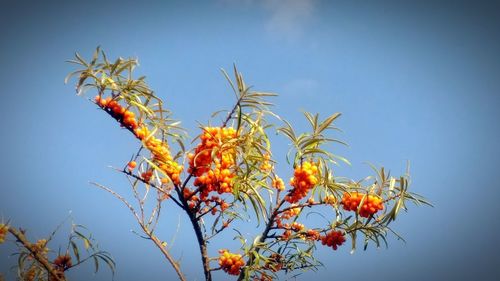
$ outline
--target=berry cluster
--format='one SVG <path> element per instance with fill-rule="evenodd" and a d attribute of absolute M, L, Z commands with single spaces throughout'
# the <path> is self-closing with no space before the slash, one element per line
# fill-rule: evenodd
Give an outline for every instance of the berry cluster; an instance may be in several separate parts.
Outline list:
<path fill-rule="evenodd" d="M 300 213 L 301 209 L 300 207 L 295 207 L 298 205 L 294 204 L 291 204 L 290 208 L 283 212 L 281 216 L 281 219 L 289 219 L 296 216 Z"/>
<path fill-rule="evenodd" d="M 68 254 L 64 254 L 66 255 L 61 255 L 57 256 L 53 263 L 55 267 L 58 271 L 65 271 L 70 268 L 72 267 L 72 263 L 71 256 Z"/>
<path fill-rule="evenodd" d="M 332 247 L 336 251 L 339 245 L 340 247 L 346 240 L 343 232 L 339 231 L 331 231 L 325 235 L 320 237 L 322 244 L 323 245 L 327 245 L 328 247 Z"/>
<path fill-rule="evenodd" d="M 279 191 L 283 191 L 285 189 L 285 185 L 283 180 L 280 177 L 276 176 L 275 177 L 272 181 L 272 186 L 278 190 Z"/>
<path fill-rule="evenodd" d="M 8 226 L 4 224 L 0 224 L 0 243 L 1 245 L 4 241 L 5 243 L 5 238 L 7 234 L 8 230 Z"/>
<path fill-rule="evenodd" d="M 337 200 L 335 196 L 333 195 L 327 195 L 323 200 L 324 203 L 327 204 L 332 205 L 332 206 L 336 204 Z"/>
<path fill-rule="evenodd" d="M 203 201 L 211 191 L 215 191 L 220 194 L 225 193 L 231 193 L 233 188 L 232 179 L 236 176 L 232 171 L 234 168 L 236 159 L 234 144 L 229 143 L 237 137 L 236 129 L 223 127 L 205 127 L 203 132 L 200 136 L 201 143 L 196 148 L 194 153 L 188 154 L 189 162 L 189 167 L 188 172 L 197 177 L 193 184 L 200 188 L 200 196 Z"/>
<path fill-rule="evenodd" d="M 40 239 L 35 242 L 37 243 L 32 244 L 31 249 L 31 250 L 33 253 L 37 253 L 43 256 L 45 256 L 48 254 L 49 250 L 49 248 L 47 248 L 47 243 L 48 243 L 47 239 Z M 34 258 L 32 253 L 31 255 L 30 253 L 30 258 Z"/>
<path fill-rule="evenodd" d="M 291 226 L 290 225 L 291 230 L 293 230 L 295 232 L 299 232 L 303 230 L 304 229 L 304 225 L 300 223 L 296 222 L 293 222 Z"/>
<path fill-rule="evenodd" d="M 184 168 L 174 161 L 170 153 L 169 147 L 167 143 L 155 137 L 151 134 L 146 126 L 142 125 L 136 120 L 134 112 L 129 110 L 122 106 L 115 100 L 110 97 L 105 98 L 101 96 L 95 96 L 95 103 L 105 110 L 117 120 L 121 123 L 122 126 L 127 128 L 134 132 L 135 136 L 144 143 L 144 145 L 152 154 L 153 159 L 158 166 L 171 180 L 175 184 L 180 184 L 180 174 Z M 129 170 L 132 170 L 136 166 L 129 162 Z"/>
<path fill-rule="evenodd" d="M 285 230 L 281 236 L 280 239 L 285 240 L 289 240 L 293 233 L 295 232 L 297 236 L 298 237 L 303 240 L 305 240 L 316 241 L 320 239 L 320 234 L 317 230 L 311 229 L 305 230 L 305 226 L 302 224 L 297 222 L 293 222 L 291 225 L 287 223 L 284 224 L 280 223 L 277 227 Z"/>
<path fill-rule="evenodd" d="M 291 225 L 288 223 L 283 223 L 282 219 L 283 220 L 287 220 L 292 218 L 296 216 L 300 213 L 301 209 L 300 207 L 296 207 L 296 204 L 291 204 L 291 206 L 286 210 L 282 212 L 282 214 L 277 216 L 275 220 L 276 226 L 278 228 L 283 229 L 285 230 L 281 236 L 282 241 L 283 240 L 289 240 L 292 234 L 292 231 L 296 232 L 300 232 L 301 231 L 305 228 L 304 225 L 297 222 L 293 222 Z"/>
<path fill-rule="evenodd" d="M 152 159 L 155 163 L 170 179 L 174 184 L 180 184 L 180 174 L 184 168 L 181 165 L 174 161 L 170 153 L 169 147 L 167 143 L 157 138 L 149 132 L 149 129 L 145 126 L 141 126 L 134 130 L 136 137 L 141 140 L 146 148 L 150 151 L 152 155 Z"/>
<path fill-rule="evenodd" d="M 281 239 L 285 241 L 289 240 L 292 234 L 292 231 L 288 229 L 287 230 L 286 229 L 282 235 L 281 234 Z"/>
<path fill-rule="evenodd" d="M 273 166 L 270 162 L 271 155 L 269 153 L 265 153 L 264 155 L 264 159 L 260 166 L 260 170 L 263 172 L 268 172 L 272 170 Z"/>
<path fill-rule="evenodd" d="M 223 250 L 219 250 L 220 255 L 219 258 L 219 264 L 223 270 L 227 273 L 231 275 L 239 275 L 241 267 L 245 264 L 244 260 L 240 254 L 235 254 L 231 253 L 224 249 Z"/>
<path fill-rule="evenodd" d="M 104 98 L 100 96 L 96 96 L 95 99 L 96 104 L 98 105 L 110 114 L 122 124 L 122 126 L 135 130 L 138 126 L 138 122 L 135 118 L 135 112 L 130 111 L 123 107 L 115 100 L 110 97 Z"/>
<path fill-rule="evenodd" d="M 142 173 L 141 172 L 141 177 L 145 182 L 149 182 L 151 179 L 153 175 L 153 171 L 151 170 L 147 170 L 149 171 L 146 171 Z"/>
<path fill-rule="evenodd" d="M 357 192 L 350 193 L 346 192 L 343 196 L 341 203 L 344 209 L 348 211 L 357 211 L 359 209 L 359 215 L 366 218 L 373 215 L 379 211 L 384 209 L 383 202 L 381 198 L 375 195 L 364 194 Z M 363 204 L 360 208 L 359 207 L 362 200 L 363 200 Z"/>
<path fill-rule="evenodd" d="M 313 229 L 308 229 L 305 234 L 305 238 L 308 240 L 316 241 L 320 239 L 320 233 L 317 231 Z"/>
<path fill-rule="evenodd" d="M 191 210 L 195 212 L 199 211 L 203 213 L 210 211 L 211 215 L 215 215 L 218 211 L 223 212 L 230 206 L 226 201 L 217 196 L 211 196 L 210 198 L 206 197 L 201 200 L 190 188 L 184 188 L 183 195 L 184 199 L 188 201 L 188 205 Z M 205 207 L 200 210 L 201 203 L 205 203 Z"/>
<path fill-rule="evenodd" d="M 307 195 L 310 189 L 312 189 L 318 182 L 318 168 L 315 162 L 309 161 L 310 162 L 305 162 L 301 165 L 295 168 L 294 175 L 290 180 L 290 184 L 293 188 L 290 192 L 285 198 L 286 201 L 290 203 L 295 203 L 299 201 Z"/>

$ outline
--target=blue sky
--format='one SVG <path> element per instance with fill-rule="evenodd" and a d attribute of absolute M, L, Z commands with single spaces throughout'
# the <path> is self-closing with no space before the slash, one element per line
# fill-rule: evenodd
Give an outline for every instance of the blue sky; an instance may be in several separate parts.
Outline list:
<path fill-rule="evenodd" d="M 103 249 L 112 253 L 117 263 L 116 280 L 162 280 L 174 278 L 174 274 L 154 246 L 130 233 L 135 226 L 132 216 L 117 200 L 90 185 L 88 181 L 96 181 L 125 192 L 128 186 L 125 180 L 108 169 L 108 165 L 121 166 L 139 146 L 134 139 L 84 99 L 75 96 L 73 85 L 64 85 L 63 78 L 73 67 L 65 62 L 76 51 L 88 58 L 98 44 L 111 56 L 139 57 L 138 73 L 147 75 L 147 81 L 194 137 L 198 120 L 204 123 L 213 111 L 230 107 L 234 97 L 219 70 L 236 63 L 248 82 L 256 89 L 278 93 L 276 112 L 293 123 L 299 131 L 307 128 L 300 111 L 318 112 L 323 116 L 342 111 L 338 125 L 345 132 L 336 136 L 349 143 L 349 147 L 334 147 L 334 152 L 347 157 L 354 165 L 337 168 L 339 174 L 359 179 L 370 173 L 365 161 L 385 166 L 395 174 L 404 172 L 406 161 L 411 161 L 413 191 L 425 195 L 435 204 L 436 208 L 420 208 L 410 205 L 410 212 L 401 216 L 394 226 L 407 240 L 406 245 L 392 238 L 390 248 L 350 254 L 347 246 L 335 252 L 321 247 L 317 254 L 327 267 L 316 273 L 307 273 L 298 278 L 358 280 L 369 276 L 373 280 L 445 280 L 496 280 L 500 274 L 497 237 L 500 230 L 498 199 L 499 119 L 500 63 L 499 4 L 485 1 L 415 1 L 222 0 L 218 1 L 146 1 L 139 3 L 124 1 L 36 2 L 18 1 L 3 5 L 0 11 L 0 90 L 4 128 L 0 140 L 2 149 L 0 215 L 25 228 L 35 237 L 46 235 L 71 212 L 75 220 L 91 229 Z M 188 271 L 188 280 L 200 280 L 202 273 L 197 263 L 199 258 L 193 236 L 183 216 L 173 210 L 165 213 L 162 230 L 166 241 L 175 234 L 179 218 L 181 223 L 173 251 Z M 90 267 L 72 273 L 73 280 L 110 280 L 110 274 L 104 271 L 93 277 Z M 16 260 L 6 258 L 12 250 L 3 244 L 0 250 L 0 272 L 6 273 Z M 275 154 L 284 153 L 286 147 L 283 138 L 277 138 Z M 211 246 L 214 250 L 228 242 L 220 241 Z M 284 175 L 288 170 L 283 160 L 280 169 Z"/>

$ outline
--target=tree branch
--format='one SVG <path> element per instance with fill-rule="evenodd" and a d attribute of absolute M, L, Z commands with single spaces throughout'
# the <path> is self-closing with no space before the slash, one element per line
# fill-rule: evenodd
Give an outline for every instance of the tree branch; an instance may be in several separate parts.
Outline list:
<path fill-rule="evenodd" d="M 53 268 L 49 261 L 48 262 L 47 258 L 40 254 L 27 239 L 24 234 L 24 233 L 11 226 L 9 226 L 8 230 L 12 235 L 16 237 L 17 241 L 21 243 L 33 256 L 48 272 L 56 281 L 66 281 L 66 279 L 63 274 L 62 277 L 59 272 Z"/>
<path fill-rule="evenodd" d="M 195 232 L 201 255 L 205 279 L 206 281 L 210 281 L 212 280 L 209 261 L 206 241 L 203 236 L 203 234 L 195 213 L 190 211 L 187 200 L 184 198 L 180 187 L 176 185 L 175 189 L 182 204 L 183 204 L 184 208 L 183 208 L 188 216 Z"/>
<path fill-rule="evenodd" d="M 264 230 L 260 236 L 260 238 L 258 241 L 259 244 L 264 243 L 270 231 L 276 217 L 280 212 L 279 213 L 279 208 L 284 204 L 285 200 L 281 199 L 276 205 L 268 221 Z M 248 267 L 252 265 L 254 261 L 254 255 L 251 255 L 248 260 L 245 266 L 246 267 Z M 242 280 L 246 277 L 245 270 L 242 270 L 238 278 L 238 281 Z M 256 246 L 255 252 L 258 253 L 260 248 Z M 252 244 L 252 248 L 255 248 L 256 243 Z"/>
<path fill-rule="evenodd" d="M 132 205 L 125 200 L 122 196 L 110 189 L 97 183 L 92 183 L 102 189 L 109 192 L 125 204 L 130 210 L 132 212 L 138 223 L 141 227 L 144 233 L 151 239 L 164 255 L 175 270 L 181 281 L 186 281 L 186 280 L 180 269 L 178 262 L 176 262 L 168 251 L 165 247 L 163 247 L 162 243 L 147 227 L 138 215 Z"/>

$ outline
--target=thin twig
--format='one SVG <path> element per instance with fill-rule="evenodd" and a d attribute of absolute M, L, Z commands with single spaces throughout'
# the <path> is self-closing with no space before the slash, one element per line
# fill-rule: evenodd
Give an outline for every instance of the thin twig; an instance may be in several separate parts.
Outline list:
<path fill-rule="evenodd" d="M 144 223 L 140 218 L 131 204 L 124 198 L 120 195 L 112 190 L 102 185 L 95 183 L 91 183 L 102 189 L 109 192 L 125 204 L 130 210 L 132 212 L 138 223 L 141 227 L 144 233 L 149 237 L 165 256 L 175 270 L 179 277 L 180 281 L 186 281 L 186 280 L 180 269 L 179 263 L 175 261 L 171 255 L 165 247 L 163 247 L 162 243 L 147 227 Z"/>
<path fill-rule="evenodd" d="M 231 120 L 233 115 L 236 111 L 237 108 L 239 107 L 242 100 L 244 96 L 244 93 L 246 93 L 246 91 L 241 94 L 239 98 L 233 107 L 231 111 L 228 115 L 227 117 L 222 124 L 222 126 L 223 128 L 227 126 L 227 123 Z"/>
<path fill-rule="evenodd" d="M 90 183 L 108 192 L 124 203 L 129 209 L 132 213 L 138 222 L 141 222 L 141 220 L 137 213 L 131 204 L 123 197 L 111 189 L 106 187 L 102 185 L 97 183 L 92 182 Z"/>
<path fill-rule="evenodd" d="M 170 263 L 176 272 L 178 276 L 181 281 L 186 281 L 186 279 L 182 272 L 181 272 L 179 263 L 173 259 L 168 250 L 163 246 L 161 241 L 154 235 L 152 234 L 148 234 L 148 235 L 154 243 L 160 250 L 164 255 Z"/>
<path fill-rule="evenodd" d="M 156 185 L 145 181 L 145 180 L 138 176 L 128 171 L 121 170 L 116 168 L 111 168 L 113 169 L 128 176 L 132 177 L 140 181 L 145 184 L 147 184 L 163 194 L 168 195 L 171 200 L 178 206 L 183 209 L 184 209 L 184 206 L 175 198 L 170 195 L 170 193 L 168 193 L 164 190 Z"/>

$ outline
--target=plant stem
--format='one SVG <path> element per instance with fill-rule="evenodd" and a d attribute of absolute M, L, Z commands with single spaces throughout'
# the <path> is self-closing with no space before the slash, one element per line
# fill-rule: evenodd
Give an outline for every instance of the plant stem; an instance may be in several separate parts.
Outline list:
<path fill-rule="evenodd" d="M 279 211 L 280 207 L 282 206 L 285 201 L 282 198 L 277 204 L 273 211 L 271 216 L 270 216 L 265 228 L 261 235 L 259 240 L 258 241 L 259 244 L 264 243 L 267 238 L 276 217 L 280 212 Z M 250 255 L 249 259 L 244 267 L 248 267 L 252 265 L 254 261 L 254 256 Z M 242 270 L 238 278 L 238 281 L 245 279 L 246 271 Z M 252 248 L 255 248 L 255 252 L 258 253 L 260 249 L 259 247 L 255 247 L 255 242 L 253 246 L 252 244 Z"/>
<path fill-rule="evenodd" d="M 243 94 L 241 94 L 239 98 L 233 107 L 231 111 L 228 115 L 224 121 L 222 125 L 223 128 L 227 126 L 227 123 L 231 120 L 233 116 L 236 111 L 237 108 L 239 107 L 242 100 L 244 96 L 244 92 Z"/>
<path fill-rule="evenodd" d="M 187 201 L 184 197 L 180 187 L 176 185 L 175 189 L 178 195 L 179 199 L 184 206 L 184 210 L 188 216 L 195 232 L 200 251 L 203 267 L 205 279 L 206 281 L 210 281 L 212 280 L 208 255 L 206 241 L 203 236 L 199 222 L 199 220 L 194 212 L 193 213 L 190 209 Z"/>
<path fill-rule="evenodd" d="M 181 270 L 178 262 L 174 260 L 166 248 L 163 246 L 161 241 L 153 234 L 147 233 L 149 237 L 160 250 L 170 263 L 176 272 L 180 280 L 185 281 L 186 281 L 186 279 Z"/>

